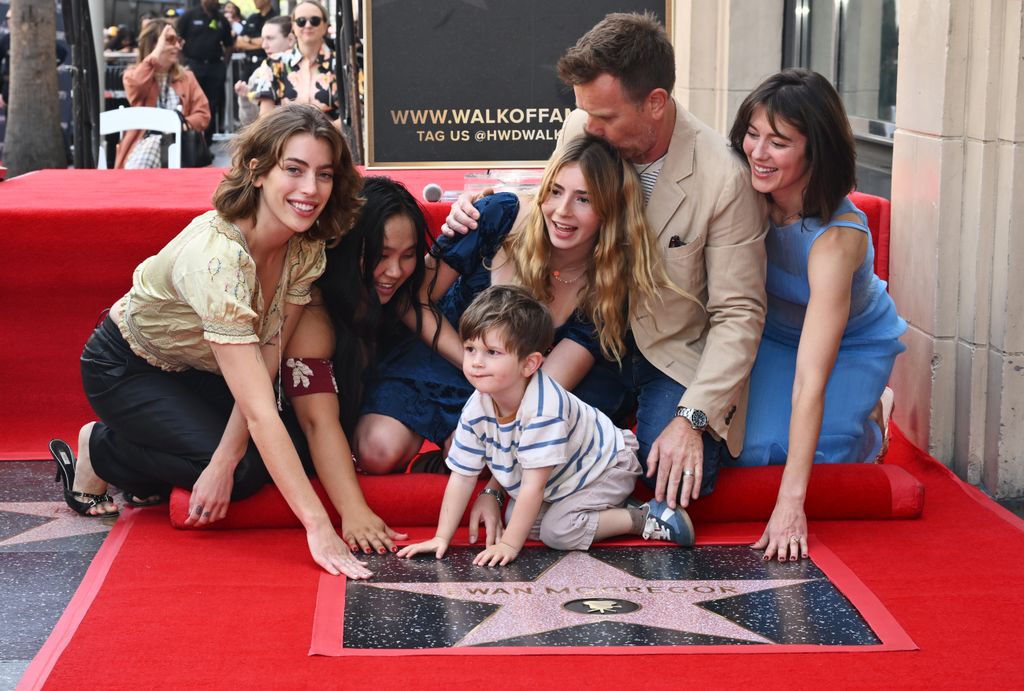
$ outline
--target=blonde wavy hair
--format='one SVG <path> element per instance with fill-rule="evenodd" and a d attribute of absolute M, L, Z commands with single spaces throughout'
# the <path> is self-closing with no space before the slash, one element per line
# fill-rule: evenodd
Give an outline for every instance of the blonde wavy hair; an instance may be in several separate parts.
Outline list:
<path fill-rule="evenodd" d="M 549 304 L 553 299 L 550 262 L 551 244 L 541 207 L 551 194 L 555 179 L 564 166 L 578 164 L 585 180 L 591 206 L 601 221 L 592 259 L 586 269 L 587 281 L 579 291 L 577 308 L 594 324 L 603 356 L 620 362 L 625 352 L 625 337 L 628 327 L 628 300 L 640 301 L 646 310 L 651 312 L 651 302 L 660 300 L 659 289 L 672 287 L 662 265 L 644 215 L 644 198 L 640 180 L 633 166 L 622 159 L 616 149 L 602 139 L 587 134 L 568 143 L 546 169 L 529 216 L 520 232 L 510 233 L 503 244 L 503 250 L 513 265 L 515 281 Z"/>

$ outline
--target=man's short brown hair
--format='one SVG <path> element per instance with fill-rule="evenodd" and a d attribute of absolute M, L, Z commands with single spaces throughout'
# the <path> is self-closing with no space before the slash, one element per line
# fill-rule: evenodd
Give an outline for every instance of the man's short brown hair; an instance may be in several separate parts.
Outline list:
<path fill-rule="evenodd" d="M 559 61 L 557 66 L 560 79 L 570 86 L 586 84 L 606 73 L 618 79 L 626 93 L 635 102 L 641 102 L 653 89 L 662 88 L 671 95 L 675 79 L 675 66 L 674 51 L 666 31 L 656 16 L 649 13 L 611 13 L 583 36 Z"/>
<path fill-rule="evenodd" d="M 484 339 L 489 332 L 500 332 L 506 350 L 521 360 L 534 352 L 546 353 L 554 339 L 554 329 L 551 314 L 547 307 L 537 300 L 524 288 L 508 285 L 493 285 L 478 294 L 463 314 L 459 326 L 460 335 L 464 342 L 477 338 Z"/>

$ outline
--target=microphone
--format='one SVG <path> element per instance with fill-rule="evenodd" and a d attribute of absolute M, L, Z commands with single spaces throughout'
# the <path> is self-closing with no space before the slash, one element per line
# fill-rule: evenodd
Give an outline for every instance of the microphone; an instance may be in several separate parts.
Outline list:
<path fill-rule="evenodd" d="M 435 183 L 429 183 L 422 189 L 422 196 L 425 201 L 430 202 L 437 202 L 441 200 L 443 194 L 443 190 L 441 186 Z"/>

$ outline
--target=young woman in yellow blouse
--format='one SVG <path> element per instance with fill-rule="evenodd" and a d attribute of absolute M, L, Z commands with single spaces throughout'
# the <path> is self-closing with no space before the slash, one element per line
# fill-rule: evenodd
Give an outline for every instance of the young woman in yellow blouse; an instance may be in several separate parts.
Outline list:
<path fill-rule="evenodd" d="M 112 307 L 87 344 L 82 357 L 83 383 L 99 421 L 86 424 L 79 434 L 77 466 L 69 445 L 57 439 L 50 443 L 69 507 L 86 516 L 113 515 L 117 510 L 106 490 L 108 481 L 122 488 L 129 503 L 148 503 L 166 497 L 174 485 L 192 490 L 189 523 L 202 526 L 225 516 L 230 500 L 249 496 L 272 479 L 305 528 L 312 558 L 329 573 L 361 578 L 371 575 L 340 539 L 308 479 L 295 445 L 305 443 L 299 430 L 288 430 L 278 413 L 278 374 L 282 353 L 309 297 L 312 282 L 324 271 L 324 247 L 347 232 L 360 205 L 361 181 L 340 133 L 318 108 L 295 104 L 276 111 L 249 128 L 236 141 L 232 164 L 213 197 L 215 209 L 194 219 L 174 240 L 135 269 L 131 290 Z M 315 468 L 321 474 L 335 472 L 331 467 Z"/>

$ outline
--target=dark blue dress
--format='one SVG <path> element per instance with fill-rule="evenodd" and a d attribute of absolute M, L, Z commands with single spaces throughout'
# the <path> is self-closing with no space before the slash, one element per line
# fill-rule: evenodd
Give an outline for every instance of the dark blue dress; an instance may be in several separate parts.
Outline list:
<path fill-rule="evenodd" d="M 417 337 L 397 346 L 379 362 L 377 376 L 367 389 L 362 408 L 362 414 L 376 413 L 395 418 L 420 435 L 440 445 L 456 427 L 463 406 L 474 390 L 460 370 L 426 345 Z M 490 285 L 490 263 L 513 226 L 519 210 L 518 198 L 514 194 L 503 193 L 488 196 L 475 205 L 481 214 L 477 231 L 453 238 L 438 238 L 435 254 L 460 275 L 437 304 L 444 317 L 457 329 L 460 317 L 476 295 Z M 567 321 L 556 329 L 555 344 L 566 337 L 585 347 L 595 357 L 595 364 L 573 391 L 576 396 L 596 407 L 616 421 L 633 407 L 632 398 L 623 386 L 616 363 L 605 360 L 600 351 L 598 337 L 594 325 L 577 310 Z"/>

